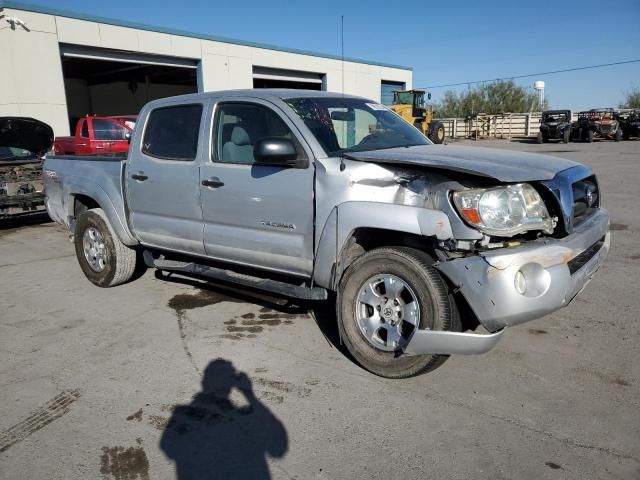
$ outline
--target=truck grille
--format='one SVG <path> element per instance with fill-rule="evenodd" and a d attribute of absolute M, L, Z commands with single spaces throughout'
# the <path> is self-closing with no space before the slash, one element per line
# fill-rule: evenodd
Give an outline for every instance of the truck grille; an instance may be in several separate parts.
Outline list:
<path fill-rule="evenodd" d="M 595 177 L 593 176 L 580 181 L 574 182 L 572 186 L 573 201 L 572 216 L 573 222 L 573 227 L 577 226 L 590 216 L 590 215 L 599 205 L 599 195 L 598 186 Z"/>
<path fill-rule="evenodd" d="M 600 125 L 599 129 L 601 134 L 606 135 L 607 135 L 611 132 L 612 128 L 612 125 Z"/>
<path fill-rule="evenodd" d="M 551 214 L 557 216 L 559 221 L 554 235 L 560 237 L 571 234 L 576 226 L 580 225 L 593 214 L 600 205 L 600 194 L 597 180 L 589 168 L 582 166 L 576 166 L 557 174 L 551 181 L 542 182 L 552 196 L 544 196 Z"/>

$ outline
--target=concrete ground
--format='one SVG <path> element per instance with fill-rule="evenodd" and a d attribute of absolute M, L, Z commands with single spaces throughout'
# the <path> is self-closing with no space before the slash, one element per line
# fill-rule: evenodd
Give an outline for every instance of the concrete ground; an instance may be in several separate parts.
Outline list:
<path fill-rule="evenodd" d="M 499 479 L 640 479 L 640 231 L 640 142 L 540 145 L 514 141 L 480 141 L 477 146 L 544 152 L 585 162 L 597 171 L 612 218 L 612 248 L 609 258 L 591 284 L 571 306 L 545 318 L 510 329 L 493 351 L 478 357 L 453 356 L 436 372 L 407 380 L 384 380 L 362 370 L 337 349 L 330 313 L 318 312 L 318 324 L 307 312 L 266 297 L 254 298 L 188 280 L 159 280 L 151 270 L 132 283 L 112 289 L 97 289 L 82 276 L 66 231 L 53 223 L 13 225 L 0 231 L 0 479 L 228 479 L 235 478 L 318 479 L 370 478 L 383 479 Z"/>

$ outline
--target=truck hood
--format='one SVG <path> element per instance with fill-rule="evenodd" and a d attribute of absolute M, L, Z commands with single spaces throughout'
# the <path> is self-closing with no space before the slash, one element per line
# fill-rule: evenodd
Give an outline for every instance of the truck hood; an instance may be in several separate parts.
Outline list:
<path fill-rule="evenodd" d="M 52 128 L 47 124 L 36 119 L 24 117 L 0 117 L 0 147 L 11 147 L 26 150 L 39 157 L 43 156 L 51 147 L 53 143 L 54 137 Z"/>
<path fill-rule="evenodd" d="M 449 145 L 422 145 L 418 146 L 356 152 L 351 152 L 345 157 L 358 161 L 388 164 L 419 166 L 464 173 L 493 179 L 503 182 L 518 182 L 550 180 L 559 172 L 580 164 L 569 160 L 545 155 L 479 147 L 469 147 Z"/>

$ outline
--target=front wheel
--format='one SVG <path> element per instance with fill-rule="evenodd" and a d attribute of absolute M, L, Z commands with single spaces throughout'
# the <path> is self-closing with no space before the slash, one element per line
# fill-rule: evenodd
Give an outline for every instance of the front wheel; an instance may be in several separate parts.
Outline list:
<path fill-rule="evenodd" d="M 341 337 L 347 349 L 357 362 L 372 373 L 388 378 L 406 378 L 430 371 L 441 366 L 449 356 L 443 355 L 430 355 L 408 356 L 402 353 L 416 331 L 420 329 L 457 331 L 461 329 L 459 315 L 456 305 L 448 291 L 447 285 L 430 263 L 430 257 L 417 250 L 401 247 L 397 248 L 380 248 L 369 251 L 354 261 L 345 272 L 340 282 L 337 298 L 337 313 Z"/>
<path fill-rule="evenodd" d="M 588 143 L 592 143 L 594 140 L 594 132 L 591 130 L 590 129 L 587 133 L 587 141 Z"/>
<path fill-rule="evenodd" d="M 538 144 L 542 144 L 544 142 L 544 138 L 542 132 L 539 132 L 537 135 L 537 142 Z"/>
<path fill-rule="evenodd" d="M 563 143 L 569 143 L 570 137 L 570 131 L 568 128 L 564 130 L 562 139 L 563 141 Z"/>
<path fill-rule="evenodd" d="M 79 215 L 75 226 L 74 239 L 76 255 L 81 268 L 86 277 L 94 284 L 101 287 L 112 287 L 126 282 L 132 278 L 136 268 L 136 251 L 123 244 L 114 232 L 104 211 L 98 208 L 86 211 Z"/>
<path fill-rule="evenodd" d="M 435 121 L 430 127 L 431 135 L 430 133 L 429 138 L 436 144 L 442 144 L 445 139 L 445 130 L 444 126 L 441 122 Z"/>

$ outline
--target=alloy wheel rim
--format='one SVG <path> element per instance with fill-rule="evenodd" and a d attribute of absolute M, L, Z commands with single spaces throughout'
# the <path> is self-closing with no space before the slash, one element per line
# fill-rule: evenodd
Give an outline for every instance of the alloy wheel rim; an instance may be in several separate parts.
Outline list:
<path fill-rule="evenodd" d="M 107 255 L 103 237 L 97 229 L 93 227 L 89 227 L 84 231 L 83 238 L 83 250 L 85 258 L 91 269 L 96 272 L 101 272 L 105 269 L 107 260 Z"/>
<path fill-rule="evenodd" d="M 355 311 L 356 322 L 361 333 L 372 346 L 384 351 L 395 351 L 406 346 L 419 326 L 420 318 L 420 308 L 416 294 L 404 280 L 392 274 L 380 274 L 372 277 L 365 281 L 360 289 L 356 300 Z"/>

